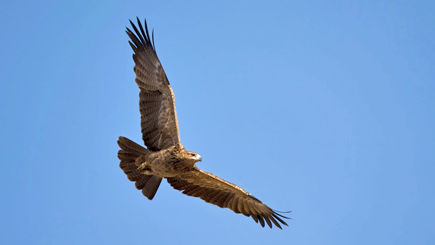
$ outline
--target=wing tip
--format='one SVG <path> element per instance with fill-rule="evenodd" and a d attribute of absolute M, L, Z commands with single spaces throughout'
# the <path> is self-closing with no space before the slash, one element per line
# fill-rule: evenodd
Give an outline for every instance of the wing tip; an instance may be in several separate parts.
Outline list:
<path fill-rule="evenodd" d="M 152 31 L 152 35 L 150 35 L 148 30 L 147 23 L 146 19 L 144 19 L 145 31 L 139 17 L 136 16 L 137 26 L 140 28 L 138 29 L 133 21 L 129 19 L 130 24 L 134 31 L 135 32 L 131 31 L 127 26 L 126 29 L 127 34 L 130 38 L 136 45 L 139 49 L 139 45 L 142 48 L 150 47 L 155 53 L 154 32 L 154 28 Z"/>
<path fill-rule="evenodd" d="M 257 223 L 259 223 L 263 227 L 267 226 L 272 229 L 274 225 L 278 228 L 282 230 L 282 225 L 288 226 L 288 224 L 282 219 L 292 219 L 288 217 L 281 214 L 282 213 L 289 213 L 292 211 L 288 211 L 282 212 L 283 211 L 270 210 L 273 212 L 270 214 L 266 214 L 262 213 L 258 214 L 251 214 L 251 218 Z"/>

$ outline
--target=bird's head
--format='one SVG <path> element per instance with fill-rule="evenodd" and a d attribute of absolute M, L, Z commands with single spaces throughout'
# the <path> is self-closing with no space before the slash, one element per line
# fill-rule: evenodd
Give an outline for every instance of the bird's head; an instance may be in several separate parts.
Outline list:
<path fill-rule="evenodd" d="M 186 158 L 193 162 L 194 163 L 199 162 L 197 161 L 202 161 L 202 157 L 198 154 L 194 152 L 188 151 L 186 151 Z"/>

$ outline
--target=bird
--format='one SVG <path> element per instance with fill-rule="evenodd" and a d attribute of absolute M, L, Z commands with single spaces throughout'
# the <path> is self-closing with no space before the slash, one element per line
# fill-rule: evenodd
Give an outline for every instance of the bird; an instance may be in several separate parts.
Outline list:
<path fill-rule="evenodd" d="M 150 200 L 154 198 L 163 178 L 175 189 L 186 195 L 200 198 L 206 202 L 225 208 L 252 218 L 256 223 L 260 223 L 263 228 L 266 224 L 271 228 L 275 226 L 282 230 L 281 225 L 289 226 L 283 219 L 290 219 L 277 211 L 272 209 L 255 197 L 240 187 L 208 172 L 201 170 L 195 165 L 203 159 L 198 153 L 186 150 L 180 142 L 179 130 L 176 112 L 174 94 L 164 70 L 156 52 L 154 41 L 154 29 L 150 37 L 145 18 L 144 27 L 137 17 L 137 26 L 130 20 L 133 31 L 127 27 L 126 32 L 130 39 L 129 43 L 133 51 L 134 71 L 136 75 L 135 81 L 139 88 L 139 106 L 141 118 L 141 133 L 146 148 L 125 137 L 120 136 L 117 142 L 120 148 L 118 155 L 120 162 L 120 167 L 131 181 L 135 182 L 135 186 L 138 190 L 142 190 L 143 195 Z"/>

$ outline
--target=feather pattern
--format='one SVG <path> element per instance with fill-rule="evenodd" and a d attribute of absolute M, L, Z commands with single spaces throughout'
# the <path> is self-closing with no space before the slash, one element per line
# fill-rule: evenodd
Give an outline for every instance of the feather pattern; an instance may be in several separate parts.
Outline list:
<path fill-rule="evenodd" d="M 150 38 L 147 26 L 145 20 L 145 31 L 139 19 L 137 19 L 138 27 L 136 27 L 134 23 L 130 21 L 134 32 L 127 28 L 127 33 L 131 40 L 129 42 L 134 52 L 133 57 L 135 63 L 134 70 L 136 74 L 136 82 L 140 90 L 139 98 L 140 98 L 139 104 L 141 116 L 141 125 L 142 137 L 148 149 L 154 151 L 165 149 L 180 143 L 175 105 L 174 94 L 164 71 L 155 51 L 154 43 Z"/>
<path fill-rule="evenodd" d="M 288 218 L 273 210 L 252 195 L 236 185 L 205 171 L 199 169 L 195 167 L 195 169 L 191 171 L 183 173 L 176 177 L 167 178 L 168 183 L 175 189 L 182 191 L 183 194 L 190 196 L 198 197 L 209 203 L 225 208 L 228 208 L 232 210 L 236 213 L 241 213 L 246 216 L 251 216 L 255 221 L 260 223 L 263 227 L 267 224 L 271 229 L 273 224 L 279 228 L 282 228 L 280 224 L 287 225 L 287 223 L 280 218 Z"/>
<path fill-rule="evenodd" d="M 142 190 L 142 192 L 148 199 L 152 200 L 156 193 L 161 182 L 162 178 L 151 175 L 147 175 L 142 173 L 138 168 L 136 164 L 136 160 L 141 156 L 147 156 L 151 153 L 147 149 L 124 137 L 120 137 L 118 141 L 118 145 L 122 148 L 118 152 L 118 157 L 121 161 L 120 166 L 130 181 L 135 181 L 135 185 L 138 190 Z"/>

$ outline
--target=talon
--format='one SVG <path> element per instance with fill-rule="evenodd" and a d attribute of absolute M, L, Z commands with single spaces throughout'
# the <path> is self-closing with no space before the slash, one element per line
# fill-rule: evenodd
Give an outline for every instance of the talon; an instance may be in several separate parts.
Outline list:
<path fill-rule="evenodd" d="M 146 166 L 146 164 L 144 163 L 138 166 L 139 171 L 140 170 L 145 170 Z"/>

